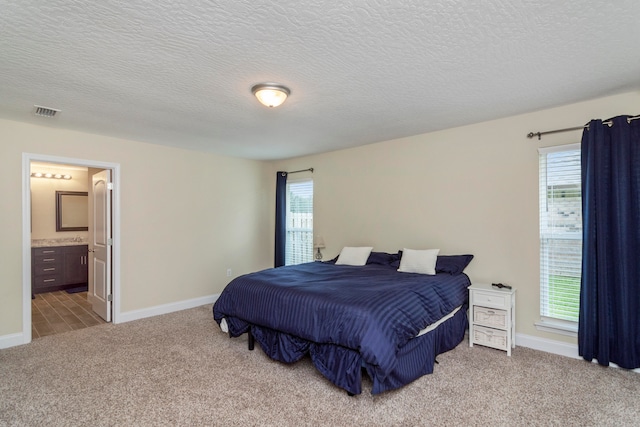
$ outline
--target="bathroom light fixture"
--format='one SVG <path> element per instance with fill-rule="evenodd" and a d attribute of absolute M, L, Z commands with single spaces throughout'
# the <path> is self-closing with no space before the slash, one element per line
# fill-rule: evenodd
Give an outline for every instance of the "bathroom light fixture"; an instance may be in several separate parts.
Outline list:
<path fill-rule="evenodd" d="M 31 177 L 38 178 L 62 179 L 68 180 L 72 179 L 72 176 L 67 174 L 41 173 L 43 172 L 33 172 L 32 174 L 31 172 Z"/>
<path fill-rule="evenodd" d="M 253 86 L 251 90 L 258 100 L 259 102 L 268 107 L 276 107 L 282 104 L 290 94 L 290 90 L 286 87 L 278 84 L 268 83 L 261 83 Z"/>

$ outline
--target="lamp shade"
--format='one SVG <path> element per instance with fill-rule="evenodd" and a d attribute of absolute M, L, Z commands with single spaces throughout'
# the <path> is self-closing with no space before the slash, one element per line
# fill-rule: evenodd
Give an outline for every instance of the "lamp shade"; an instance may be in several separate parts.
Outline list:
<path fill-rule="evenodd" d="M 315 237 L 314 242 L 314 248 L 317 249 L 321 249 L 325 248 L 325 244 L 324 240 L 322 236 L 319 235 Z"/>
<path fill-rule="evenodd" d="M 253 86 L 252 92 L 259 101 L 259 102 L 268 107 L 276 107 L 282 104 L 290 94 L 290 90 L 282 85 L 264 83 Z"/>

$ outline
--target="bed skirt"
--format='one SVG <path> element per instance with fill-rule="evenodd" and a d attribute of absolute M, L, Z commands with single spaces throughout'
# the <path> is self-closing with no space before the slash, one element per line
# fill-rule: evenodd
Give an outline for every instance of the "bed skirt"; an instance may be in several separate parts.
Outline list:
<path fill-rule="evenodd" d="M 399 349 L 397 355 L 397 362 L 391 371 L 384 372 L 374 364 L 365 362 L 361 355 L 355 350 L 333 344 L 314 343 L 294 336 L 257 325 L 250 326 L 252 334 L 263 350 L 270 358 L 286 363 L 294 363 L 309 354 L 314 365 L 319 372 L 337 386 L 353 394 L 360 394 L 362 390 L 362 373 L 363 367 L 373 382 L 371 394 L 377 394 L 403 386 L 424 375 L 432 373 L 437 355 L 453 349 L 463 340 L 468 323 L 466 305 L 453 316 L 428 333 L 412 339 Z"/>

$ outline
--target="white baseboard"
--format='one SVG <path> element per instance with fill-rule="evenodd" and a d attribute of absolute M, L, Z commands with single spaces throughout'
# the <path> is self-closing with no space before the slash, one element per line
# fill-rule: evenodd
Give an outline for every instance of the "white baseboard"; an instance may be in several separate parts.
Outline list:
<path fill-rule="evenodd" d="M 572 344 L 533 336 L 516 333 L 516 345 L 555 354 L 578 359 L 582 359 L 579 355 L 577 344 Z"/>
<path fill-rule="evenodd" d="M 17 333 L 1 336 L 0 337 L 0 349 L 12 347 L 20 345 L 25 344 L 25 338 L 23 333 Z"/>
<path fill-rule="evenodd" d="M 121 313 L 118 318 L 118 323 L 122 323 L 145 318 L 197 307 L 208 304 L 213 304 L 218 298 L 220 294 L 216 294 L 172 303 Z M 12 347 L 25 344 L 25 337 L 23 333 L 17 333 L 0 336 L 0 349 Z"/>
<path fill-rule="evenodd" d="M 583 360 L 584 359 L 580 356 L 577 344 L 570 344 L 566 343 L 532 336 L 523 334 L 516 334 L 516 342 L 518 346 L 520 346 L 555 354 L 572 358 Z M 615 368 L 620 368 L 617 364 L 610 362 L 608 366 Z M 633 372 L 640 373 L 640 368 L 632 369 Z M 596 358 L 591 363 L 598 363 Z"/>
<path fill-rule="evenodd" d="M 213 304 L 218 298 L 220 294 L 215 294 L 213 295 L 175 302 L 147 308 L 120 313 L 117 320 L 117 323 L 122 323 L 169 313 L 197 307 L 208 304 Z"/>

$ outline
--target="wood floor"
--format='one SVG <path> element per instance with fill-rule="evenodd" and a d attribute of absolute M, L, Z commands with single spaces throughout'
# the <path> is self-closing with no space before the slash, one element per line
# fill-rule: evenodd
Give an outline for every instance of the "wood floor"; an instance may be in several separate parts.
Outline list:
<path fill-rule="evenodd" d="M 75 330 L 106 323 L 103 319 L 93 312 L 91 306 L 87 301 L 87 292 L 83 292 L 70 294 L 64 291 L 56 291 L 34 295 L 36 299 L 32 299 L 32 339 L 64 332 Z"/>

